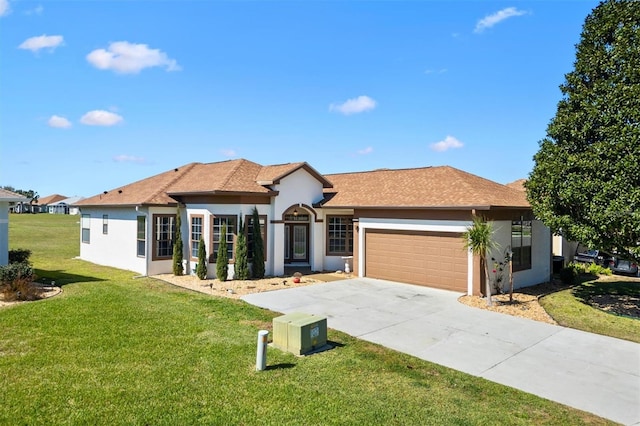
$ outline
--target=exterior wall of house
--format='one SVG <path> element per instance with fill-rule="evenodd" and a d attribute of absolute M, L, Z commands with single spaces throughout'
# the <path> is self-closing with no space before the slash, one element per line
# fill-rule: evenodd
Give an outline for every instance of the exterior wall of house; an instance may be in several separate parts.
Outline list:
<path fill-rule="evenodd" d="M 9 202 L 0 201 L 0 266 L 8 265 L 8 222 Z"/>
<path fill-rule="evenodd" d="M 513 276 L 514 288 L 520 288 L 539 284 L 548 281 L 551 275 L 551 234 L 549 228 L 544 225 L 541 221 L 535 220 L 532 223 L 531 249 L 532 263 L 531 269 L 528 269 L 514 272 Z M 505 250 L 511 246 L 511 221 L 493 221 L 495 241 L 499 244 L 499 248 L 491 252 L 489 259 L 494 258 L 501 261 L 504 258 Z M 505 274 L 505 279 L 508 279 L 508 274 Z"/>
<path fill-rule="evenodd" d="M 97 264 L 133 271 L 141 275 L 154 274 L 148 270 L 147 265 L 151 258 L 150 240 L 152 239 L 150 217 L 149 212 L 142 208 L 137 212 L 134 207 L 122 208 L 99 208 L 83 207 L 81 211 L 82 215 L 89 214 L 90 234 L 89 244 L 82 242 L 82 217 L 79 229 L 80 249 L 80 258 Z M 145 257 L 137 257 L 137 216 L 147 216 L 146 224 L 147 228 L 146 236 L 147 248 Z M 106 213 L 107 217 L 107 234 L 103 234 L 103 217 Z"/>
<path fill-rule="evenodd" d="M 273 215 L 273 220 L 282 221 L 284 213 L 294 205 L 300 212 L 304 211 L 310 215 L 309 232 L 309 262 L 312 270 L 324 270 L 323 259 L 324 241 L 323 226 L 315 220 L 321 220 L 318 210 L 310 207 L 315 203 L 323 199 L 323 184 L 303 169 L 299 169 L 281 180 L 278 184 L 273 185 L 274 190 L 279 191 L 279 195 L 275 199 L 272 207 Z M 284 274 L 284 223 L 275 223 L 273 229 L 273 252 L 272 275 L 280 275 Z"/>
<path fill-rule="evenodd" d="M 354 258 L 348 259 L 343 259 L 343 256 L 331 255 L 327 255 L 327 239 L 328 227 L 327 216 L 339 215 L 350 216 L 354 215 L 353 209 L 318 209 L 319 213 L 319 217 L 323 220 L 321 224 L 321 238 L 317 238 L 320 240 L 322 246 L 317 248 L 318 255 L 322 258 L 322 262 L 323 270 L 332 271 L 336 271 L 338 270 L 345 271 L 345 262 L 349 264 L 350 271 L 354 272 L 355 265 Z M 354 252 L 351 257 L 355 256 L 356 252 L 355 243 L 357 238 L 354 231 Z"/>
<path fill-rule="evenodd" d="M 267 216 L 266 227 L 267 244 L 265 268 L 265 275 L 272 275 L 274 270 L 272 251 L 273 253 L 273 242 L 275 233 L 274 224 L 270 222 L 273 220 L 272 206 L 263 204 L 254 205 L 220 204 L 188 204 L 185 209 L 181 209 L 182 213 L 182 237 L 184 244 L 184 259 L 188 259 L 188 264 L 185 274 L 195 274 L 197 262 L 197 253 L 191 253 L 190 217 L 199 215 L 203 217 L 203 238 L 205 239 L 207 254 L 207 260 L 210 257 L 213 225 L 212 220 L 212 215 L 232 215 L 242 218 L 243 226 L 247 218 L 252 214 L 254 207 L 257 207 L 259 215 Z M 216 263 L 207 263 L 207 278 L 216 278 Z M 228 279 L 233 279 L 235 274 L 234 263 L 230 262 L 228 266 Z M 171 264 L 168 272 L 171 272 Z M 240 222 L 238 219 L 238 227 Z"/>

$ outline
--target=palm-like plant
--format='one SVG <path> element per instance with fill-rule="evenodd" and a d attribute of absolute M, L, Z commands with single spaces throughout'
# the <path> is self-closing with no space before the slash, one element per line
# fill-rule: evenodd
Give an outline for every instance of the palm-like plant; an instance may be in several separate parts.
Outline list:
<path fill-rule="evenodd" d="M 466 231 L 462 235 L 464 242 L 465 249 L 470 250 L 472 254 L 480 257 L 481 267 L 484 271 L 485 275 L 485 291 L 487 298 L 487 305 L 492 306 L 491 290 L 487 258 L 487 254 L 493 249 L 497 248 L 498 244 L 492 239 L 493 231 L 491 223 L 478 216 L 474 216 L 472 225 L 468 226 Z"/>

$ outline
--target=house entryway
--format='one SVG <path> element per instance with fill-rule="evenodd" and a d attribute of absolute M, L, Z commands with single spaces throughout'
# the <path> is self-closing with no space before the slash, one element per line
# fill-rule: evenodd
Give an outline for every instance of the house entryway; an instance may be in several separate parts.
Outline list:
<path fill-rule="evenodd" d="M 309 224 L 299 224 L 285 224 L 285 263 L 308 263 L 309 259 Z"/>
<path fill-rule="evenodd" d="M 285 267 L 290 266 L 309 266 L 310 237 L 309 233 L 310 225 L 310 216 L 305 210 L 294 208 L 284 214 L 284 259 Z"/>

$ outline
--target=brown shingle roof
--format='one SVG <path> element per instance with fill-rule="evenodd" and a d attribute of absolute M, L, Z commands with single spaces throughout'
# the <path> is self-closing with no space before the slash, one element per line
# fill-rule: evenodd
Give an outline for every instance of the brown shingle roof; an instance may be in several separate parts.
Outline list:
<path fill-rule="evenodd" d="M 5 201 L 24 201 L 28 198 L 24 196 L 11 191 L 0 188 L 0 200 Z"/>
<path fill-rule="evenodd" d="M 52 204 L 53 203 L 67 199 L 68 197 L 58 194 L 54 194 L 44 197 L 40 197 L 35 204 L 42 205 Z"/>
<path fill-rule="evenodd" d="M 334 190 L 326 190 L 327 198 L 324 207 L 378 207 L 387 208 L 394 207 L 433 208 L 456 207 L 529 207 L 524 193 L 494 182 L 448 166 L 392 170 L 387 169 L 364 172 L 326 175 L 334 185 Z"/>
<path fill-rule="evenodd" d="M 126 185 L 80 201 L 75 204 L 80 206 L 99 205 L 175 205 L 176 201 L 172 196 L 188 194 L 227 194 L 248 193 L 267 196 L 273 194 L 271 190 L 257 183 L 256 178 L 264 166 L 243 159 L 211 163 L 193 163 Z"/>
<path fill-rule="evenodd" d="M 77 202 L 78 206 L 101 205 L 175 205 L 176 201 L 172 196 L 191 194 L 249 194 L 269 196 L 276 194 L 263 185 L 277 183 L 280 179 L 303 167 L 325 186 L 325 207 L 489 207 L 529 207 L 525 193 L 448 166 L 393 170 L 382 170 L 322 176 L 306 163 L 293 163 L 269 166 L 263 166 L 244 159 L 239 159 L 207 164 L 192 163 Z"/>
<path fill-rule="evenodd" d="M 256 179 L 257 182 L 263 185 L 270 185 L 279 183 L 280 180 L 301 168 L 305 170 L 322 183 L 324 188 L 331 188 L 332 184 L 324 176 L 319 173 L 306 162 L 301 162 L 297 163 L 291 163 L 276 165 L 264 166 L 258 175 Z"/>
<path fill-rule="evenodd" d="M 515 181 L 510 183 L 507 183 L 506 186 L 514 189 L 522 191 L 526 191 L 524 185 L 527 180 L 528 179 L 519 179 Z"/>

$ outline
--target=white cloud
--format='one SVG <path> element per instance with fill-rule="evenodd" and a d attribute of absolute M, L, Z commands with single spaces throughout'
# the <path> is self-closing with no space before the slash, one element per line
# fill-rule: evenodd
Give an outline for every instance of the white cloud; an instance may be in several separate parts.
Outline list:
<path fill-rule="evenodd" d="M 223 156 L 230 158 L 231 157 L 236 157 L 237 155 L 236 151 L 232 149 L 221 149 L 220 152 Z"/>
<path fill-rule="evenodd" d="M 117 114 L 108 111 L 102 110 L 94 110 L 90 111 L 83 115 L 80 121 L 82 124 L 96 126 L 112 126 L 119 123 L 123 121 L 123 117 Z"/>
<path fill-rule="evenodd" d="M 434 143 L 430 144 L 431 149 L 438 152 L 442 152 L 446 151 L 450 149 L 459 148 L 463 148 L 463 143 L 458 140 L 454 137 L 448 135 L 444 140 Z"/>
<path fill-rule="evenodd" d="M 5 16 L 9 14 L 10 12 L 10 8 L 9 1 L 7 0 L 0 0 L 0 16 Z"/>
<path fill-rule="evenodd" d="M 59 35 L 48 36 L 43 34 L 44 35 L 29 38 L 22 43 L 18 47 L 21 49 L 31 50 L 32 52 L 36 52 L 44 48 L 49 48 L 53 50 L 64 42 L 63 36 Z"/>
<path fill-rule="evenodd" d="M 128 155 L 121 154 L 113 157 L 113 161 L 123 163 L 134 163 L 141 164 L 146 163 L 146 159 L 139 157 Z"/>
<path fill-rule="evenodd" d="M 48 123 L 49 127 L 60 128 L 68 128 L 72 127 L 72 125 L 70 121 L 64 117 L 54 115 L 49 118 Z"/>
<path fill-rule="evenodd" d="M 369 146 L 356 152 L 360 155 L 365 155 L 369 154 L 373 152 L 373 148 Z"/>
<path fill-rule="evenodd" d="M 35 8 L 27 10 L 24 13 L 27 15 L 42 15 L 44 9 L 42 5 L 39 5 L 35 7 Z"/>
<path fill-rule="evenodd" d="M 329 111 L 336 111 L 341 113 L 345 115 L 349 115 L 357 113 L 366 112 L 364 111 L 372 110 L 376 107 L 377 103 L 374 99 L 363 95 L 356 98 L 349 99 L 341 104 L 330 104 Z"/>
<path fill-rule="evenodd" d="M 447 72 L 448 71 L 446 68 L 443 68 L 439 69 L 427 69 L 425 70 L 425 74 L 429 75 L 430 74 L 442 74 Z"/>
<path fill-rule="evenodd" d="M 514 7 L 508 7 L 485 17 L 478 21 L 474 30 L 475 33 L 482 33 L 485 29 L 490 28 L 499 23 L 509 18 L 514 17 L 521 16 L 527 14 L 527 11 L 519 10 Z"/>
<path fill-rule="evenodd" d="M 112 70 L 118 73 L 127 74 L 127 73 L 134 74 L 138 73 L 145 68 L 156 67 L 162 67 L 169 71 L 178 71 L 181 69 L 175 60 L 168 57 L 167 54 L 157 49 L 151 49 L 145 44 L 135 44 L 124 41 L 110 43 L 108 50 L 102 49 L 97 49 L 89 53 L 86 57 L 87 61 L 97 68 L 104 70 Z"/>

